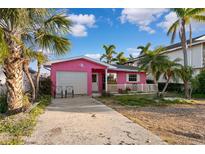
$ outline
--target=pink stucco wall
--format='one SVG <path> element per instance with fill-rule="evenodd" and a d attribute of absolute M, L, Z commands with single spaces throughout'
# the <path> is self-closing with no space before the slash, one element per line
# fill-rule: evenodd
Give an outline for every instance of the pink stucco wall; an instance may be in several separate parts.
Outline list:
<path fill-rule="evenodd" d="M 56 72 L 59 71 L 65 71 L 82 72 L 87 72 L 87 82 L 88 86 L 87 90 L 88 95 L 92 95 L 92 69 L 103 69 L 103 71 L 106 67 L 102 65 L 89 61 L 85 59 L 77 59 L 79 60 L 75 60 L 64 62 L 55 63 L 51 65 L 51 79 L 53 86 L 52 90 L 52 94 L 54 94 L 54 90 L 56 85 Z M 99 85 L 101 82 L 101 85 L 98 87 L 102 89 L 102 81 L 101 76 L 99 76 Z"/>
<path fill-rule="evenodd" d="M 92 95 L 92 73 L 98 73 L 98 84 L 99 92 L 102 92 L 103 88 L 103 79 L 105 72 L 105 70 L 107 67 L 96 63 L 85 59 L 78 59 L 76 60 L 66 61 L 52 64 L 51 67 L 51 72 L 52 90 L 52 94 L 54 94 L 54 90 L 56 86 L 56 72 L 58 71 L 83 72 L 87 72 L 87 91 L 88 95 Z M 117 73 L 117 83 L 119 84 L 130 83 L 126 81 L 126 77 L 127 73 L 138 74 L 139 74 L 140 78 L 140 81 L 134 83 L 144 84 L 146 84 L 146 74 L 143 72 L 127 72 L 112 70 L 108 70 L 108 73 Z M 135 82 L 131 82 L 133 83 Z"/>
<path fill-rule="evenodd" d="M 123 84 L 127 83 L 127 84 L 131 83 L 142 84 L 146 84 L 146 73 L 144 72 L 131 72 L 125 71 L 127 72 L 121 71 L 117 71 L 111 70 L 107 72 L 110 73 L 117 73 L 117 84 Z M 139 81 L 135 82 L 127 82 L 127 81 L 126 77 L 127 79 L 127 74 L 138 74 L 139 76 Z"/>

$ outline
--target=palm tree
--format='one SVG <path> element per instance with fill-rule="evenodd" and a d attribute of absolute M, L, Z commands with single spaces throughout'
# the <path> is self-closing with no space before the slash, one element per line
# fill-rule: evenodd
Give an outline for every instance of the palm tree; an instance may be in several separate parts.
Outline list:
<path fill-rule="evenodd" d="M 184 61 L 184 66 L 187 67 L 188 65 L 187 49 L 186 32 L 186 25 L 189 25 L 190 37 L 190 45 L 191 47 L 192 39 L 192 35 L 191 22 L 192 20 L 198 22 L 205 22 L 205 17 L 203 13 L 205 12 L 205 8 L 177 8 L 173 9 L 170 9 L 174 12 L 175 12 L 178 18 L 170 27 L 167 33 L 167 35 L 172 35 L 171 38 L 171 42 L 175 42 L 174 41 L 177 31 L 178 28 L 179 30 L 179 35 L 181 42 L 183 51 Z M 185 89 L 185 95 L 187 96 L 186 92 L 189 91 L 185 88 L 189 86 L 185 84 L 188 84 L 188 82 L 185 82 L 184 85 Z"/>
<path fill-rule="evenodd" d="M 164 78 L 166 79 L 166 83 L 162 91 L 161 96 L 164 96 L 164 94 L 166 90 L 171 79 L 176 80 L 177 76 L 178 76 L 181 65 L 182 64 L 178 64 L 180 63 L 178 62 L 182 60 L 180 58 L 176 58 L 176 59 L 172 61 L 170 60 L 169 59 L 166 63 L 165 61 L 164 67 L 165 65 Z"/>
<path fill-rule="evenodd" d="M 150 50 L 149 48 L 151 47 L 151 43 L 149 42 L 144 46 L 139 46 L 136 48 L 141 50 L 139 55 L 141 56 Z"/>
<path fill-rule="evenodd" d="M 117 54 L 116 58 L 114 58 L 114 62 L 115 60 L 117 64 L 123 64 L 129 60 L 124 56 L 124 52 L 121 52 Z"/>
<path fill-rule="evenodd" d="M 44 63 L 47 61 L 48 61 L 48 57 L 44 54 L 42 53 L 44 52 L 36 52 L 35 57 L 37 61 L 37 69 L 36 84 L 36 96 L 38 96 L 39 92 L 39 85 L 40 73 L 41 67 L 43 64 Z"/>
<path fill-rule="evenodd" d="M 109 64 L 110 64 L 114 61 L 113 54 L 116 54 L 115 49 L 116 47 L 113 45 L 103 45 L 104 50 L 105 48 L 105 52 L 100 58 L 100 60 L 105 59 L 107 60 L 105 62 Z"/>
<path fill-rule="evenodd" d="M 69 50 L 70 46 L 70 41 L 63 36 L 68 33 L 70 28 L 71 22 L 64 13 L 58 13 L 53 9 L 0 9 L 0 48 L 4 55 L 2 60 L 3 62 L 4 73 L 6 77 L 6 83 L 8 91 L 7 95 L 8 111 L 11 112 L 16 112 L 21 111 L 22 107 L 23 94 L 22 89 L 22 85 L 23 63 L 24 59 L 23 55 L 24 49 L 29 48 L 33 49 L 40 48 L 44 50 L 48 50 L 54 53 L 59 54 L 64 54 Z"/>
<path fill-rule="evenodd" d="M 149 50 L 147 47 L 145 51 L 143 47 L 143 49 L 141 53 L 144 55 L 142 56 L 144 57 L 140 58 L 139 65 L 140 69 L 146 71 L 147 73 L 152 75 L 153 79 L 155 84 L 158 84 L 158 80 L 159 78 L 165 70 L 165 65 L 168 60 L 168 57 L 165 55 L 160 54 L 165 50 L 163 47 L 157 47 L 157 48 L 152 51 L 153 50 Z"/>
<path fill-rule="evenodd" d="M 24 60 L 23 61 L 23 70 L 25 73 L 28 79 L 32 89 L 32 102 L 35 101 L 36 97 L 36 91 L 35 86 L 33 80 L 29 71 L 29 65 L 33 58 L 34 58 L 35 52 L 31 50 L 27 49 L 25 49 L 25 51 L 23 53 Z"/>

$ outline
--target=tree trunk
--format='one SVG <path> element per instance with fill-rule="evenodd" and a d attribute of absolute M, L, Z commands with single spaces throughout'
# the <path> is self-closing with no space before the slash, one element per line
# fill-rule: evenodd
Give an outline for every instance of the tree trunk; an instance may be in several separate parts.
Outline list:
<path fill-rule="evenodd" d="M 188 61 L 187 52 L 187 48 L 186 35 L 185 26 L 185 22 L 183 19 L 181 22 L 181 31 L 180 29 L 181 33 L 181 40 L 183 52 L 184 60 L 184 65 L 185 67 L 188 66 Z"/>
<path fill-rule="evenodd" d="M 170 77 L 168 77 L 168 78 L 162 92 L 161 95 L 163 97 L 166 90 L 168 86 L 170 79 Z"/>
<path fill-rule="evenodd" d="M 189 98 L 189 94 L 188 81 L 184 81 L 184 88 L 185 94 L 185 98 Z"/>
<path fill-rule="evenodd" d="M 6 77 L 6 84 L 8 92 L 7 91 L 7 95 L 8 113 L 11 114 L 16 113 L 22 111 L 23 103 L 23 78 L 22 59 L 21 54 L 22 50 L 20 45 L 18 45 L 15 41 L 6 38 L 9 49 L 9 55 L 4 61 L 3 70 L 4 68 L 4 73 Z"/>
<path fill-rule="evenodd" d="M 34 102 L 36 98 L 36 94 L 35 87 L 33 80 L 29 71 L 29 60 L 24 60 L 23 65 L 23 69 L 30 83 L 32 90 L 32 102 Z"/>
<path fill-rule="evenodd" d="M 36 81 L 36 96 L 40 95 L 39 94 L 39 87 L 40 73 L 41 66 L 42 65 L 38 64 L 38 67 Z"/>

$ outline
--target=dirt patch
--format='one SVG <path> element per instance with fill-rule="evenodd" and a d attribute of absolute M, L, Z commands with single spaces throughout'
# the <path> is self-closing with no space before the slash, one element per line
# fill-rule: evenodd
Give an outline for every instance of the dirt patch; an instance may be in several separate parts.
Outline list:
<path fill-rule="evenodd" d="M 166 106 L 143 107 L 130 107 L 122 106 L 118 104 L 111 100 L 102 100 L 102 102 L 111 107 L 125 116 L 156 134 L 160 136 L 162 139 L 170 144 L 205 144 L 205 128 L 204 130 L 205 122 L 205 103 L 200 102 L 199 104 L 187 104 L 189 105 L 182 104 L 178 104 Z"/>

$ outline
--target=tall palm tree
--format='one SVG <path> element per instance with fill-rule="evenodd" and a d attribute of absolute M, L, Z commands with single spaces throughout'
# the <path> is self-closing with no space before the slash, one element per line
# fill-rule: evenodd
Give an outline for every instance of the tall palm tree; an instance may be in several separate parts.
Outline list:
<path fill-rule="evenodd" d="M 175 12 L 178 18 L 177 19 L 170 27 L 167 33 L 167 35 L 172 35 L 171 38 L 171 42 L 174 42 L 174 40 L 176 36 L 177 31 L 179 28 L 179 36 L 181 41 L 183 53 L 184 59 L 184 66 L 187 67 L 188 67 L 187 47 L 186 30 L 186 25 L 190 25 L 189 26 L 190 31 L 189 29 L 190 35 L 189 33 L 190 39 L 190 47 L 192 43 L 192 36 L 191 21 L 201 22 L 205 22 L 205 15 L 204 17 L 205 8 L 177 8 L 173 9 L 170 9 L 174 12 Z M 188 96 L 188 89 L 186 89 L 188 86 L 188 82 L 185 82 L 184 85 L 185 91 L 185 95 Z"/>
<path fill-rule="evenodd" d="M 64 13 L 58 13 L 53 9 L 0 9 L 0 40 L 1 38 L 0 48 L 3 53 L 8 53 L 3 58 L 3 63 L 4 73 L 6 77 L 6 83 L 8 91 L 7 95 L 8 111 L 11 112 L 16 112 L 21 111 L 22 107 L 23 94 L 22 91 L 22 81 L 23 63 L 24 59 L 23 56 L 24 48 L 34 48 L 32 49 L 40 48 L 44 50 L 48 50 L 54 53 L 59 54 L 64 54 L 69 50 L 70 46 L 70 41 L 63 36 L 68 33 L 70 28 L 71 22 Z"/>
<path fill-rule="evenodd" d="M 139 65 L 140 69 L 146 71 L 147 73 L 152 75 L 153 79 L 155 84 L 158 84 L 158 80 L 159 78 L 165 70 L 165 65 L 168 60 L 168 57 L 165 55 L 160 54 L 165 50 L 163 47 L 157 47 L 156 49 L 152 50 L 147 50 L 149 49 L 143 50 L 142 51 L 143 56 L 144 57 L 140 58 Z"/>
<path fill-rule="evenodd" d="M 166 79 L 166 83 L 162 91 L 161 95 L 164 96 L 164 94 L 166 90 L 171 79 L 176 80 L 177 76 L 178 78 L 179 71 L 181 67 L 181 64 L 178 62 L 182 60 L 180 58 L 176 58 L 176 59 L 172 61 L 170 60 L 169 59 L 166 63 L 165 61 L 164 67 L 165 65 L 164 74 L 164 78 Z"/>
<path fill-rule="evenodd" d="M 37 69 L 36 84 L 36 96 L 38 96 L 39 92 L 39 83 L 40 75 L 41 67 L 43 64 L 44 63 L 48 61 L 48 57 L 42 52 L 36 52 L 35 57 L 37 61 Z"/>
<path fill-rule="evenodd" d="M 111 64 L 114 60 L 113 55 L 116 54 L 115 49 L 116 47 L 113 45 L 103 45 L 104 50 L 105 48 L 105 52 L 100 58 L 100 60 L 105 59 L 105 62 L 109 64 Z"/>
<path fill-rule="evenodd" d="M 116 58 L 113 59 L 115 60 L 117 64 L 123 64 L 128 61 L 128 57 L 127 59 L 124 55 L 124 52 L 121 52 L 117 54 Z"/>
<path fill-rule="evenodd" d="M 188 66 L 187 49 L 186 32 L 186 25 L 189 25 L 190 33 L 190 37 L 193 35 L 191 35 L 192 31 L 191 26 L 191 22 L 192 20 L 198 22 L 205 22 L 205 16 L 202 14 L 205 13 L 205 8 L 173 8 L 175 9 L 170 9 L 174 12 L 175 12 L 178 18 L 177 19 L 170 27 L 167 33 L 167 35 L 171 35 L 171 42 L 173 43 L 176 36 L 177 30 L 178 28 L 179 30 L 179 36 L 181 40 L 182 47 L 184 56 L 184 66 Z M 190 38 L 190 41 L 191 41 L 192 38 Z"/>

